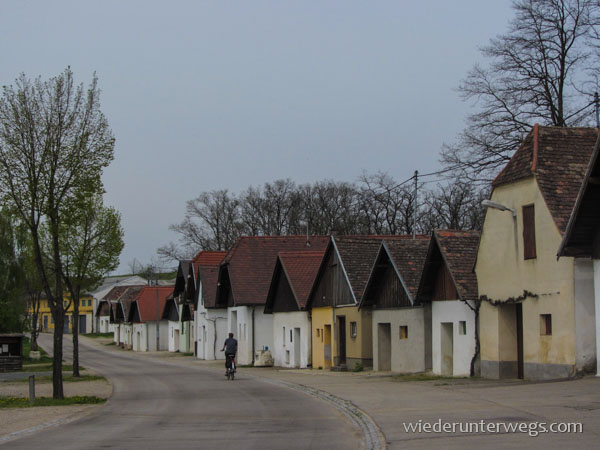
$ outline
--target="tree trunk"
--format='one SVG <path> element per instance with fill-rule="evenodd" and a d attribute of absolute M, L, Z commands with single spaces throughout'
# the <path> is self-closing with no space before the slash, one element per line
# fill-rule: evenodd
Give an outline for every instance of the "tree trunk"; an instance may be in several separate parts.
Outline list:
<path fill-rule="evenodd" d="M 53 355 L 53 399 L 64 399 L 62 372 L 63 339 L 65 315 L 64 310 L 58 306 L 54 315 L 54 326 L 55 324 L 54 332 Z"/>
<path fill-rule="evenodd" d="M 73 377 L 80 377 L 79 368 L 78 336 L 79 334 L 79 299 L 80 295 L 77 289 L 72 298 L 73 304 L 73 324 L 72 328 L 73 338 Z"/>
<path fill-rule="evenodd" d="M 32 316 L 31 337 L 31 350 L 34 351 L 38 351 L 37 337 L 38 337 L 39 332 L 37 323 L 38 321 L 38 313 L 34 312 Z"/>
<path fill-rule="evenodd" d="M 470 364 L 470 376 L 473 377 L 475 376 L 475 365 L 480 353 L 480 338 L 479 333 L 480 335 L 479 324 L 479 313 L 481 305 L 481 300 L 477 300 L 474 310 L 475 320 L 475 351 Z"/>

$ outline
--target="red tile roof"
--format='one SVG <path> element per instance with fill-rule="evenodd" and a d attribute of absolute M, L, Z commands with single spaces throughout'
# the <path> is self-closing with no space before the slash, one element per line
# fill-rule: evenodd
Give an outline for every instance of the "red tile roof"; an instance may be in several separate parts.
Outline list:
<path fill-rule="evenodd" d="M 305 308 L 309 295 L 313 285 L 326 249 L 324 248 L 320 251 L 280 252 L 279 259 L 283 269 L 301 310 Z"/>
<path fill-rule="evenodd" d="M 155 321 L 157 316 L 156 304 L 157 292 L 158 294 L 158 301 L 159 305 L 158 316 L 160 319 L 164 308 L 167 296 L 173 291 L 173 288 L 168 286 L 145 286 L 138 294 L 136 301 L 140 317 L 141 322 L 151 321 Z"/>
<path fill-rule="evenodd" d="M 309 236 L 310 247 L 307 247 L 307 236 L 248 236 L 240 237 L 234 246 L 228 253 L 222 263 L 222 267 L 228 270 L 235 305 L 260 305 L 265 303 L 278 254 L 287 251 L 320 251 L 325 249 L 329 241 L 329 236 Z"/>
<path fill-rule="evenodd" d="M 196 275 L 198 271 L 198 267 L 203 266 L 219 266 L 223 260 L 227 253 L 226 251 L 201 251 L 193 258 L 192 262 L 194 267 L 194 272 Z"/>
<path fill-rule="evenodd" d="M 474 271 L 474 266 L 477 253 L 480 236 L 480 231 L 435 230 L 434 233 L 434 239 L 438 244 L 449 271 L 454 281 L 461 300 L 474 300 L 478 299 L 478 287 L 476 275 Z"/>
<path fill-rule="evenodd" d="M 505 167 L 491 184 L 495 188 L 504 184 L 511 183 L 535 175 L 545 201 L 560 232 L 564 233 L 572 211 L 598 136 L 598 129 L 591 128 L 541 127 L 536 125 L 524 140 L 522 144 Z"/>

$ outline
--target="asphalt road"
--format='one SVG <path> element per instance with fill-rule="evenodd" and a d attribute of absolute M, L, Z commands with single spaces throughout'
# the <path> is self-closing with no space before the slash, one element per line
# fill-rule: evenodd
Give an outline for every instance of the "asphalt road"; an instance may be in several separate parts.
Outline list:
<path fill-rule="evenodd" d="M 329 404 L 297 391 L 262 381 L 254 377 L 245 376 L 241 368 L 235 381 L 228 381 L 223 374 L 210 369 L 179 366 L 168 361 L 157 361 L 139 357 L 128 352 L 113 352 L 80 342 L 80 364 L 108 377 L 113 384 L 114 392 L 109 402 L 96 413 L 70 423 L 36 433 L 8 443 L 11 449 L 43 448 L 48 449 L 193 449 L 197 448 L 218 449 L 344 449 L 361 448 L 361 435 L 357 427 Z M 44 348 L 51 348 L 51 335 L 45 335 L 39 340 Z M 68 335 L 64 345 L 66 360 L 73 350 Z"/>

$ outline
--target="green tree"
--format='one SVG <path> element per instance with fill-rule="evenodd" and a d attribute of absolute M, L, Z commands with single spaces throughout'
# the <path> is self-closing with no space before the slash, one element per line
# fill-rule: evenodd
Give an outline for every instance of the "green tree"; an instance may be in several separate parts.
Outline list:
<path fill-rule="evenodd" d="M 23 290 L 24 274 L 22 256 L 24 237 L 23 231 L 18 225 L 12 216 L 5 209 L 0 212 L 0 333 L 23 331 L 23 318 L 25 310 L 25 305 L 23 301 Z"/>
<path fill-rule="evenodd" d="M 63 331 L 66 310 L 63 301 L 62 237 L 60 231 L 64 210 L 71 200 L 102 192 L 101 176 L 103 169 L 113 160 L 114 138 L 105 117 L 100 110 L 99 91 L 95 73 L 86 91 L 82 84 L 75 85 L 72 71 L 68 68 L 59 75 L 46 81 L 38 78 L 32 81 L 23 74 L 15 80 L 15 86 L 4 86 L 0 103 L 0 199 L 13 209 L 30 232 L 35 263 L 55 324 L 53 340 L 53 398 L 64 398 L 62 379 Z M 47 230 L 48 249 L 45 253 L 43 247 L 43 229 Z"/>
<path fill-rule="evenodd" d="M 117 267 L 119 263 L 119 256 L 124 246 L 123 237 L 123 230 L 120 224 L 120 214 L 114 209 L 103 205 L 102 196 L 99 194 L 74 200 L 65 211 L 61 225 L 61 242 L 63 246 L 61 250 L 63 261 L 63 278 L 69 292 L 73 306 L 73 376 L 79 377 L 79 309 L 81 294 L 95 289 L 106 275 Z"/>

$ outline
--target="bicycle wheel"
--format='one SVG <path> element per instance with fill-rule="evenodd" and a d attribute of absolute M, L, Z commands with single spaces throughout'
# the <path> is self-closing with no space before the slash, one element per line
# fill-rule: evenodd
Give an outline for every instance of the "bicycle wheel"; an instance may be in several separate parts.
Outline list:
<path fill-rule="evenodd" d="M 231 373 L 231 379 L 233 382 L 235 374 L 235 373 L 233 370 Z"/>

